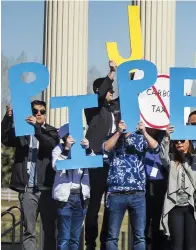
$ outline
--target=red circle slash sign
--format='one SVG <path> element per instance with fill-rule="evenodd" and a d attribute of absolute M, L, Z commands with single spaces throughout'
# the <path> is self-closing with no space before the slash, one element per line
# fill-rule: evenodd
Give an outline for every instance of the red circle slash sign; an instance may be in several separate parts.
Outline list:
<path fill-rule="evenodd" d="M 155 94 L 163 108 L 165 113 L 169 120 L 170 116 L 170 115 L 166 107 L 166 106 L 163 101 L 157 90 L 155 86 L 152 86 L 153 91 L 154 89 Z M 156 129 L 162 129 L 167 127 L 168 125 L 169 124 L 160 126 L 152 124 L 145 119 L 143 114 L 140 111 L 140 114 L 144 122 L 149 126 Z M 169 76 L 167 75 L 158 75 L 158 78 L 169 78 Z"/>

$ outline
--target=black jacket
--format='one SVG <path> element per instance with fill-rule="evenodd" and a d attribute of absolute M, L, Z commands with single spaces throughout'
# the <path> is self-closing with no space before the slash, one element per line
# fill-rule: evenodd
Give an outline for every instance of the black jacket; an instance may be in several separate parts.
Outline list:
<path fill-rule="evenodd" d="M 12 117 L 5 115 L 3 120 L 1 124 L 1 138 L 2 144 L 8 147 L 15 147 L 15 152 L 14 163 L 12 167 L 12 171 L 10 184 L 10 188 L 14 190 L 19 191 L 25 190 L 29 180 L 29 175 L 27 172 L 27 164 L 29 152 L 30 136 L 21 136 L 15 137 L 15 130 L 12 125 L 13 125 L 13 121 Z M 35 124 L 35 136 L 39 142 L 38 157 L 36 164 L 37 185 L 40 190 L 44 190 L 52 187 L 54 179 L 55 173 L 52 167 L 51 162 L 51 157 L 53 148 L 59 143 L 59 139 L 57 131 L 55 128 L 45 123 L 45 128 L 42 128 L 39 124 Z"/>
<path fill-rule="evenodd" d="M 88 126 L 89 126 L 86 134 L 86 138 L 89 140 L 90 148 L 97 154 L 101 154 L 101 150 L 102 144 L 104 140 L 109 134 L 111 132 L 112 124 L 112 116 L 111 112 L 113 112 L 114 116 L 115 116 L 116 120 L 120 120 L 117 117 L 119 113 L 119 98 L 113 100 L 109 106 L 105 100 L 106 95 L 109 89 L 111 88 L 113 81 L 107 76 L 104 81 L 100 87 L 98 91 L 98 107 L 85 109 L 85 113 L 86 119 Z"/>

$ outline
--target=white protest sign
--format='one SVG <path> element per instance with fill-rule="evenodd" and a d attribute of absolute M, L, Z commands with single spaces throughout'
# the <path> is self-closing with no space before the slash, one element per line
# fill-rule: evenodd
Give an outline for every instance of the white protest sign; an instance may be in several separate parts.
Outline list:
<path fill-rule="evenodd" d="M 156 83 L 150 88 L 140 93 L 138 98 L 140 111 L 140 118 L 144 123 L 146 127 L 149 127 L 157 129 L 166 129 L 166 128 L 169 123 L 169 116 L 170 118 L 169 109 L 170 87 L 169 75 L 158 75 Z M 184 95 L 191 95 L 191 91 L 193 83 L 193 80 L 186 79 L 184 82 Z M 134 80 L 138 80 L 143 78 L 144 74 L 144 72 L 140 70 L 136 70 L 134 77 Z M 191 108 L 187 107 L 184 110 L 184 123 L 186 124 L 188 120 L 188 117 L 190 113 L 190 109 Z"/>
<path fill-rule="evenodd" d="M 159 75 L 155 84 L 150 88 L 140 93 L 138 98 L 140 111 L 140 117 L 141 119 L 144 123 L 146 127 L 149 127 L 157 129 L 166 129 L 169 123 L 169 99 L 170 95 L 169 86 L 169 76 L 167 75 Z M 134 79 L 135 80 L 143 78 L 144 74 L 143 71 L 139 70 L 135 72 Z"/>

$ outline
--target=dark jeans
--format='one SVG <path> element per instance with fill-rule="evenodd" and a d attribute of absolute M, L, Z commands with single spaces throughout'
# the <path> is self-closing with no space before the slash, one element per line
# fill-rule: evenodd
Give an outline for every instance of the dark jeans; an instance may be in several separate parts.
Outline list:
<path fill-rule="evenodd" d="M 130 222 L 132 227 L 133 237 L 133 250 L 146 250 L 145 237 L 145 233 L 146 215 L 146 211 L 145 192 L 138 192 L 135 194 L 131 194 L 127 195 L 123 194 L 113 194 L 109 195 L 107 205 L 108 203 L 108 235 L 106 243 L 106 250 L 118 250 L 118 242 L 121 225 L 126 211 L 127 209 L 130 217 Z"/>
<path fill-rule="evenodd" d="M 24 231 L 22 249 L 25 250 L 36 250 L 36 223 L 38 214 L 40 213 L 41 218 L 43 226 L 44 236 L 44 250 L 52 250 L 56 249 L 56 240 L 55 233 L 56 223 L 55 225 L 56 219 L 55 201 L 52 198 L 52 190 L 43 191 L 39 191 L 32 188 L 27 188 L 27 192 L 23 192 L 19 193 L 19 199 L 24 218 Z"/>
<path fill-rule="evenodd" d="M 80 194 L 70 194 L 68 201 L 66 203 L 62 202 L 57 202 L 57 226 L 58 230 L 57 241 L 57 250 L 78 250 L 81 231 L 82 230 L 82 226 L 86 212 L 86 209 L 84 209 L 82 199 Z"/>
<path fill-rule="evenodd" d="M 169 213 L 168 222 L 172 243 L 172 250 L 196 250 L 196 222 L 194 217 L 193 208 L 190 206 L 183 207 L 179 207 L 175 206 Z"/>
<path fill-rule="evenodd" d="M 96 242 L 95 242 L 98 235 L 98 215 L 100 207 L 103 194 L 107 191 L 107 183 L 108 169 L 108 165 L 104 164 L 104 167 L 95 169 L 89 169 L 90 181 L 91 191 L 91 195 L 87 212 L 85 224 L 85 237 L 87 248 L 89 250 L 94 250 L 96 246 Z M 104 213 L 102 226 L 100 238 L 101 246 L 101 250 L 105 250 L 105 244 L 108 230 L 107 227 L 108 222 L 107 209 L 105 209 Z"/>
<path fill-rule="evenodd" d="M 146 230 L 145 234 L 147 238 L 148 239 L 150 239 L 151 246 L 150 250 L 163 250 L 166 243 L 166 240 L 164 236 L 163 231 L 160 231 L 160 221 L 163 207 L 164 199 L 165 194 L 167 189 L 167 181 L 166 179 L 164 180 L 157 180 L 147 181 L 146 192 Z M 148 240 L 147 241 L 148 244 Z"/>

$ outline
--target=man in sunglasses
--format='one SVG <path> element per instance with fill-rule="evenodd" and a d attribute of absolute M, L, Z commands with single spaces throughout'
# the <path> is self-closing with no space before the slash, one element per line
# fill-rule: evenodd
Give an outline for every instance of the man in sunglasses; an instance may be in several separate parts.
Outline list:
<path fill-rule="evenodd" d="M 112 85 L 116 70 L 117 67 L 115 62 L 111 61 L 109 63 L 110 71 L 106 77 L 96 79 L 93 84 L 93 89 L 94 93 L 98 95 L 98 108 L 93 108 L 85 109 L 85 113 L 88 126 L 86 137 L 89 141 L 90 146 L 96 154 L 102 154 L 102 145 L 105 138 L 116 130 L 116 117 L 119 112 L 119 105 L 118 98 L 114 100 L 113 97 L 114 90 Z M 89 169 L 90 182 L 91 190 L 91 195 L 87 212 L 85 229 L 86 233 L 85 234 L 87 250 L 95 250 L 96 244 L 95 242 L 98 235 L 98 215 L 101 203 L 102 197 L 107 189 L 106 185 L 109 167 L 105 160 L 103 168 Z M 106 209 L 104 215 L 103 222 L 100 239 L 101 243 L 101 250 L 105 249 L 106 236 L 107 230 L 107 220 Z"/>
<path fill-rule="evenodd" d="M 15 132 L 13 120 L 13 113 L 11 108 L 7 105 L 7 111 L 2 123 L 1 138 L 4 145 L 8 147 L 15 147 L 15 157 L 14 164 L 12 168 L 12 172 L 10 184 L 10 188 L 18 192 L 19 192 L 19 199 L 24 218 L 24 231 L 22 249 L 27 250 L 36 250 L 36 219 L 39 212 L 42 220 L 44 233 L 44 250 L 52 250 L 56 249 L 55 230 L 55 222 L 56 218 L 55 213 L 55 205 L 52 199 L 52 194 L 51 190 L 53 183 L 55 173 L 51 164 L 51 154 L 53 149 L 59 142 L 57 130 L 53 127 L 46 123 L 46 103 L 42 101 L 37 100 L 32 102 L 32 113 L 33 115 L 26 118 L 26 122 L 32 125 L 35 129 L 35 134 L 31 136 L 15 136 Z"/>

